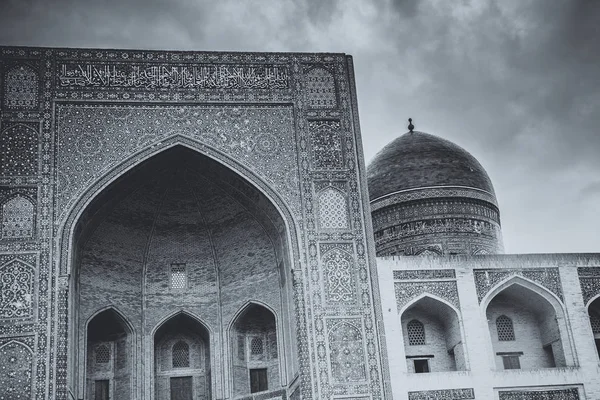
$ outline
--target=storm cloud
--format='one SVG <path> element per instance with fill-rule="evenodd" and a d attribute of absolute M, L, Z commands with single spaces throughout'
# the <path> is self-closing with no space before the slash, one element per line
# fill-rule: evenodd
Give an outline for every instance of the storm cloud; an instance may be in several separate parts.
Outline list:
<path fill-rule="evenodd" d="M 367 162 L 387 143 L 406 131 L 407 117 L 413 117 L 417 129 L 452 140 L 471 152 L 486 168 L 494 184 L 500 206 L 506 251 L 513 253 L 544 252 L 599 252 L 600 244 L 600 2 L 593 0 L 446 1 L 442 0 L 346 1 L 232 1 L 204 2 L 193 0 L 3 0 L 0 9 L 0 45 L 200 50 L 345 52 L 354 56 L 363 143 Z"/>

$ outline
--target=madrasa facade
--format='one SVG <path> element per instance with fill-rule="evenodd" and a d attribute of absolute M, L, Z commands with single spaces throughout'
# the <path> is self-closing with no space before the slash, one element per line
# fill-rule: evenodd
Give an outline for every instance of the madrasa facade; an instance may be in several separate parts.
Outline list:
<path fill-rule="evenodd" d="M 600 399 L 600 254 L 504 255 L 499 209 L 492 183 L 482 165 L 464 149 L 442 138 L 410 129 L 384 148 L 366 168 L 362 150 L 352 57 L 344 54 L 197 52 L 0 47 L 0 400 L 211 400 L 322 400 L 569 400 Z"/>

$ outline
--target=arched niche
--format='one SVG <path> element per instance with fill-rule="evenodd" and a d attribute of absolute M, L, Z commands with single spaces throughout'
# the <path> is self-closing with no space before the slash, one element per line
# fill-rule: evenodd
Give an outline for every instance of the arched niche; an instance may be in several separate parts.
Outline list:
<path fill-rule="evenodd" d="M 133 329 L 123 316 L 113 308 L 108 308 L 100 311 L 89 320 L 87 324 L 85 351 L 86 356 L 85 369 L 87 398 L 100 400 L 111 399 L 131 398 L 134 392 L 133 382 L 135 373 L 135 358 Z"/>
<path fill-rule="evenodd" d="M 289 213 L 285 212 L 253 184 L 231 169 L 188 147 L 177 145 L 159 152 L 116 177 L 90 200 L 84 208 L 72 210 L 79 216 L 71 229 L 67 223 L 64 228 L 71 241 L 70 317 L 70 350 L 82 340 L 85 322 L 96 310 L 113 305 L 128 316 L 141 347 L 135 363 L 138 367 L 134 375 L 135 398 L 150 399 L 156 394 L 149 369 L 142 370 L 142 365 L 153 365 L 153 331 L 163 322 L 161 318 L 183 309 L 201 317 L 207 328 L 213 332 L 227 331 L 227 323 L 250 298 L 269 304 L 279 317 L 281 349 L 281 385 L 285 388 L 298 374 L 290 247 Z M 228 344 L 223 335 L 213 335 L 210 341 L 209 354 L 223 354 L 211 364 L 212 396 L 227 397 L 234 391 L 227 377 L 231 369 Z M 70 351 L 69 383 L 74 393 L 84 394 L 85 375 L 79 367 L 85 359 L 82 345 L 78 351 Z"/>
<path fill-rule="evenodd" d="M 210 334 L 203 324 L 186 313 L 178 313 L 163 323 L 156 331 L 154 335 L 154 381 L 155 399 L 183 400 L 188 399 L 211 399 L 212 380 L 211 375 Z"/>
<path fill-rule="evenodd" d="M 235 397 L 245 396 L 249 394 L 280 389 L 282 385 L 281 379 L 280 356 L 277 323 L 276 317 L 273 311 L 261 304 L 251 302 L 240 311 L 231 325 L 229 333 L 232 359 L 230 380 L 232 381 L 233 393 Z"/>
<path fill-rule="evenodd" d="M 498 285 L 482 301 L 485 310 L 493 353 L 494 362 L 496 370 L 517 369 L 534 369 L 562 367 L 572 365 L 573 361 L 569 345 L 569 337 L 563 307 L 559 300 L 544 288 L 534 283 L 519 277 L 514 277 Z"/>
<path fill-rule="evenodd" d="M 589 303 L 588 307 L 588 311 L 590 322 L 591 327 L 596 348 L 599 359 L 600 357 L 600 296 L 595 299 Z"/>
<path fill-rule="evenodd" d="M 414 373 L 452 371 L 466 370 L 467 366 L 465 350 L 466 348 L 463 340 L 462 323 L 456 310 L 444 301 L 425 295 L 415 301 L 405 308 L 401 315 L 402 332 L 408 371 Z"/>

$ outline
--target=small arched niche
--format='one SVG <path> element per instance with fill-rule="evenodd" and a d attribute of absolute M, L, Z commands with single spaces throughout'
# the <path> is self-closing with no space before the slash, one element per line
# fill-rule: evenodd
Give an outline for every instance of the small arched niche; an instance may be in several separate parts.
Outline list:
<path fill-rule="evenodd" d="M 410 305 L 401 315 L 401 320 L 408 371 L 414 373 L 466 370 L 465 348 L 463 341 L 461 322 L 455 309 L 443 302 L 426 295 Z"/>
<path fill-rule="evenodd" d="M 544 289 L 532 283 L 526 282 L 513 281 L 502 285 L 496 293 L 491 296 L 486 308 L 486 314 L 492 345 L 496 370 L 513 369 L 533 369 L 562 367 L 568 365 L 564 349 L 566 331 L 563 326 L 564 322 L 563 310 L 559 302 Z"/>
<path fill-rule="evenodd" d="M 210 339 L 209 332 L 200 322 L 186 314 L 180 313 L 170 318 L 159 327 L 154 336 L 154 373 L 155 399 L 185 400 L 190 399 L 211 399 L 211 378 Z"/>
<path fill-rule="evenodd" d="M 589 304 L 588 309 L 589 316 L 595 344 L 599 359 L 600 357 L 600 297 L 598 297 Z"/>
<path fill-rule="evenodd" d="M 86 368 L 87 398 L 98 400 L 120 399 L 131 398 L 133 389 L 132 380 L 135 367 L 133 353 L 133 344 L 134 336 L 129 324 L 125 320 L 116 310 L 109 308 L 99 313 L 92 318 L 87 325 Z"/>
<path fill-rule="evenodd" d="M 259 304 L 251 303 L 239 314 L 233 323 L 230 332 L 231 341 L 233 393 L 235 397 L 243 396 L 253 393 L 276 390 L 281 387 L 277 324 L 275 316 L 270 310 Z"/>

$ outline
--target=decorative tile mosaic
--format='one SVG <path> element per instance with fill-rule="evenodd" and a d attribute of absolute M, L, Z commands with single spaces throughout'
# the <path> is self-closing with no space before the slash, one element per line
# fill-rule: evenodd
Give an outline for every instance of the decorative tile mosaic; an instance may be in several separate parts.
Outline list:
<path fill-rule="evenodd" d="M 33 356 L 29 339 L 27 344 L 19 339 L 0 339 L 0 399 L 13 400 L 31 400 L 33 388 L 32 382 L 33 372 Z"/>
<path fill-rule="evenodd" d="M 316 121 L 309 121 L 309 128 L 311 141 L 312 155 L 312 163 L 314 169 L 339 169 L 344 167 L 344 153 L 342 140 L 341 125 L 340 121 L 332 120 L 320 120 Z"/>
<path fill-rule="evenodd" d="M 334 75 L 326 69 L 321 67 L 316 67 L 311 69 L 305 74 L 306 88 L 306 94 L 308 106 L 312 108 L 335 108 L 337 105 L 335 79 Z"/>
<path fill-rule="evenodd" d="M 500 282 L 511 276 L 521 276 L 539 284 L 553 293 L 562 301 L 563 299 L 562 288 L 558 268 L 537 268 L 533 269 L 482 269 L 474 270 L 474 275 L 479 303 L 487 293 Z"/>
<path fill-rule="evenodd" d="M 331 371 L 332 381 L 339 383 L 346 383 L 350 382 L 363 381 L 367 379 L 366 370 L 366 365 L 364 357 L 364 341 L 360 324 L 360 320 L 344 319 L 328 320 L 329 363 Z"/>
<path fill-rule="evenodd" d="M 0 319 L 32 317 L 33 313 L 32 304 L 34 293 L 35 268 L 20 260 L 16 259 L 0 267 Z"/>
<path fill-rule="evenodd" d="M 317 194 L 318 204 L 318 217 L 319 227 L 322 229 L 345 229 L 349 228 L 349 215 L 347 203 L 347 196 L 338 190 L 331 188 L 325 188 Z"/>
<path fill-rule="evenodd" d="M 455 279 L 455 269 L 435 269 L 433 270 L 397 270 L 393 271 L 393 279 L 398 280 L 416 280 Z"/>
<path fill-rule="evenodd" d="M 354 276 L 355 262 L 351 254 L 352 250 L 351 246 L 345 245 L 324 245 L 320 245 L 321 251 L 321 257 L 325 282 L 325 291 L 327 300 L 331 302 L 356 302 L 356 280 Z"/>
<path fill-rule="evenodd" d="M 3 239 L 24 239 L 33 237 L 34 232 L 35 214 L 35 207 L 31 200 L 21 195 L 17 195 L 3 203 L 1 207 L 1 233 L 0 237 Z"/>
<path fill-rule="evenodd" d="M 417 391 L 412 391 L 408 393 L 408 400 L 460 400 L 475 399 L 474 389 L 468 388 L 462 388 L 460 389 L 445 389 L 439 390 Z"/>
<path fill-rule="evenodd" d="M 7 127 L 0 132 L 0 175 L 5 176 L 25 176 L 37 174 L 38 154 L 38 133 L 34 124 L 14 123 L 9 122 L 2 125 Z"/>
<path fill-rule="evenodd" d="M 579 392 L 577 388 L 570 388 L 568 389 L 540 390 L 527 390 L 499 391 L 499 400 L 580 400 Z"/>
<path fill-rule="evenodd" d="M 18 109 L 25 110 L 38 108 L 39 101 L 38 97 L 39 87 L 39 80 L 38 75 L 30 66 L 21 64 L 10 69 L 6 74 L 4 80 L 4 107 L 8 109 Z"/>
<path fill-rule="evenodd" d="M 455 281 L 428 281 L 424 282 L 395 282 L 394 287 L 398 311 L 406 305 L 412 300 L 425 293 L 428 293 L 434 295 L 447 301 L 453 305 L 458 309 L 460 308 L 457 285 Z"/>

